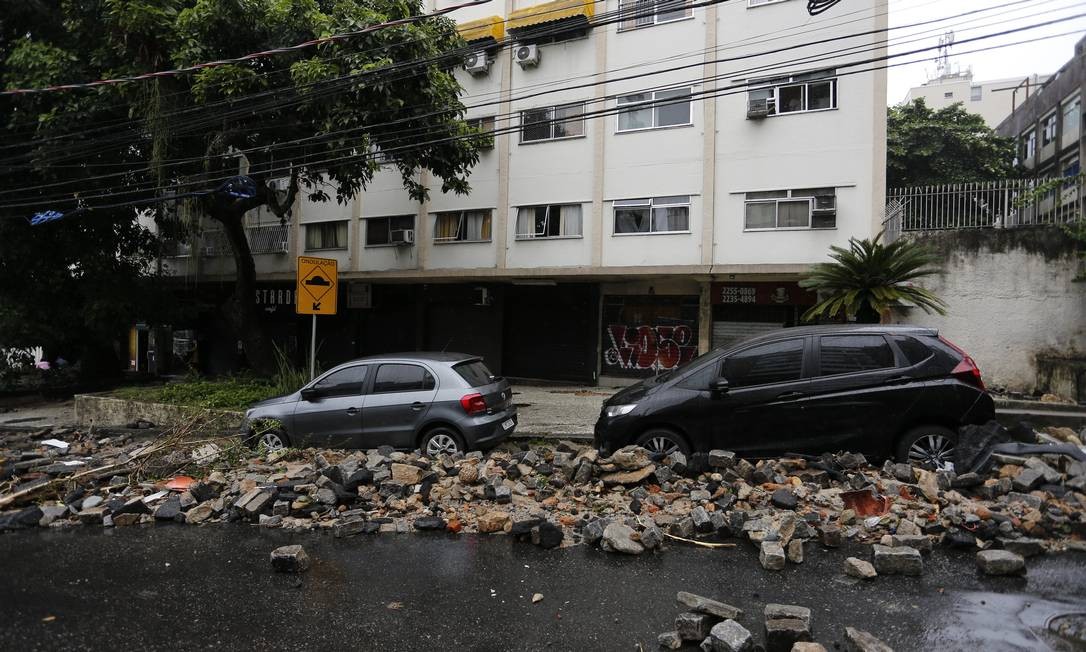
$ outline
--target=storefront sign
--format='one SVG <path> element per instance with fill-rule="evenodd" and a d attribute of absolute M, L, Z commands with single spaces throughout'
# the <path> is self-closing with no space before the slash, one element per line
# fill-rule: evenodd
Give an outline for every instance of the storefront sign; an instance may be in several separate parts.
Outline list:
<path fill-rule="evenodd" d="M 725 283 L 712 283 L 711 288 L 712 303 L 727 305 L 797 305 L 802 306 L 815 305 L 817 298 L 816 293 L 803 288 L 796 282 L 752 282 L 742 283 L 729 282 Z"/>
<path fill-rule="evenodd" d="M 293 307 L 294 303 L 294 289 L 290 287 L 259 287 L 255 292 L 257 305 L 270 312 L 274 311 L 281 306 Z"/>

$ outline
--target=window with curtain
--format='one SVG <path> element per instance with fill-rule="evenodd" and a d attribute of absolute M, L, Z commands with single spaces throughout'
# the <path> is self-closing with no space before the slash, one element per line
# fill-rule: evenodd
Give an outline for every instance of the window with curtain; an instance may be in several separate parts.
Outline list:
<path fill-rule="evenodd" d="M 671 196 L 647 199 L 619 200 L 614 201 L 614 233 L 623 234 L 681 232 L 689 231 L 689 196 Z"/>
<path fill-rule="evenodd" d="M 825 70 L 772 79 L 754 80 L 749 81 L 748 101 L 768 100 L 769 115 L 777 115 L 835 109 L 838 104 L 836 70 Z"/>
<path fill-rule="evenodd" d="M 407 216 L 379 217 L 365 219 L 366 227 L 366 246 L 383 246 L 392 244 L 391 233 L 398 230 L 414 230 L 415 216 L 409 215 Z"/>
<path fill-rule="evenodd" d="M 545 205 L 520 207 L 517 214 L 516 239 L 529 239 L 571 237 L 580 237 L 582 233 L 582 211 L 580 203 L 566 205 Z"/>
<path fill-rule="evenodd" d="M 347 221 L 335 221 L 331 222 L 314 223 L 305 225 L 305 236 L 306 250 L 347 249 Z"/>
<path fill-rule="evenodd" d="M 491 210 L 485 210 L 454 211 L 435 213 L 434 243 L 465 242 L 485 242 L 491 240 Z"/>

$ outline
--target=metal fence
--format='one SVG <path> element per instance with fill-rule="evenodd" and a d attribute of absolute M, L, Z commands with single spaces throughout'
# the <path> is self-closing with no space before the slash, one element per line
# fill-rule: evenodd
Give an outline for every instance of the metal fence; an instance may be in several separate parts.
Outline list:
<path fill-rule="evenodd" d="M 283 225 L 276 224 L 272 225 L 250 226 L 244 227 L 252 254 L 287 253 L 290 245 L 291 229 L 289 224 Z M 208 257 L 231 255 L 232 251 L 226 233 L 220 229 L 204 230 L 198 239 L 200 255 Z M 190 254 L 191 248 L 188 244 L 172 241 L 164 248 L 164 256 L 184 256 Z"/>
<path fill-rule="evenodd" d="M 1077 177 L 1066 179 L 1013 179 L 988 182 L 895 188 L 888 191 L 883 224 L 887 238 L 891 240 L 903 232 L 995 228 L 1012 228 L 1072 222 L 1083 217 L 1083 178 Z"/>

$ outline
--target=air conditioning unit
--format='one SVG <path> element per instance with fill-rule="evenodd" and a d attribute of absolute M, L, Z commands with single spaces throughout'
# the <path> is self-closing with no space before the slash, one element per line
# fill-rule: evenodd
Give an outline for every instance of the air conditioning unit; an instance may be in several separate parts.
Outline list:
<path fill-rule="evenodd" d="M 473 305 L 480 306 L 491 306 L 493 303 L 493 297 L 490 293 L 488 288 L 484 287 L 475 287 L 476 299 Z"/>
<path fill-rule="evenodd" d="M 415 233 L 413 229 L 403 229 L 399 230 L 393 230 L 390 234 L 390 240 L 392 244 L 407 246 L 413 245 L 415 241 Z"/>
<path fill-rule="evenodd" d="M 814 205 L 813 210 L 817 213 L 832 213 L 836 212 L 836 195 L 820 195 L 814 197 Z"/>
<path fill-rule="evenodd" d="M 747 116 L 748 119 L 762 119 L 771 114 L 774 108 L 774 104 L 772 100 L 768 98 L 752 99 L 748 101 Z"/>
<path fill-rule="evenodd" d="M 519 45 L 514 52 L 514 60 L 523 68 L 537 65 L 540 60 L 540 53 L 537 45 Z"/>
<path fill-rule="evenodd" d="M 486 52 L 483 49 L 467 56 L 464 61 L 464 69 L 473 75 L 484 75 L 488 73 L 490 66 L 490 62 Z"/>

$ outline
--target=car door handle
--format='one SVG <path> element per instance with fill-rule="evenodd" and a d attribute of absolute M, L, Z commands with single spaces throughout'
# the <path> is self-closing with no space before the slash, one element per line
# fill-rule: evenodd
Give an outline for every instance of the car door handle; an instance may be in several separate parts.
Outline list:
<path fill-rule="evenodd" d="M 422 402 L 415 401 L 417 402 L 412 403 L 411 405 L 411 409 L 415 411 L 419 411 L 423 409 L 425 406 Z"/>
<path fill-rule="evenodd" d="M 779 395 L 777 397 L 778 400 L 792 400 L 804 397 L 806 394 L 799 392 L 787 392 Z"/>
<path fill-rule="evenodd" d="M 346 410 L 346 414 L 350 416 L 354 416 L 358 413 L 358 409 L 354 407 L 351 407 Z"/>

